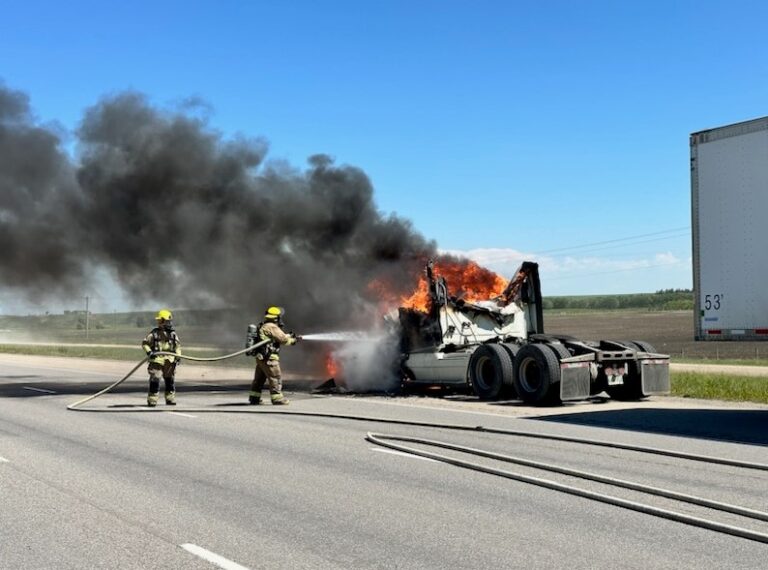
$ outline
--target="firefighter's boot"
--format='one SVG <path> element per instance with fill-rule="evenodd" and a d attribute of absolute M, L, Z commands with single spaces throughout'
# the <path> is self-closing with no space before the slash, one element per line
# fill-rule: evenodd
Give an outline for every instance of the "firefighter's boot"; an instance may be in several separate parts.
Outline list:
<path fill-rule="evenodd" d="M 287 405 L 290 403 L 288 399 L 284 397 L 285 396 L 281 393 L 277 393 L 279 394 L 272 394 L 271 397 L 271 403 L 274 405 Z"/>
<path fill-rule="evenodd" d="M 177 405 L 176 404 L 176 398 L 175 391 L 165 392 L 165 399 L 166 405 L 173 406 Z"/>
<path fill-rule="evenodd" d="M 153 407 L 157 406 L 158 400 L 158 394 L 156 393 L 149 393 L 147 397 L 147 404 L 149 407 Z"/>
<path fill-rule="evenodd" d="M 249 400 L 248 400 L 250 405 L 258 405 L 262 404 L 260 395 L 258 395 L 251 393 L 249 396 Z"/>

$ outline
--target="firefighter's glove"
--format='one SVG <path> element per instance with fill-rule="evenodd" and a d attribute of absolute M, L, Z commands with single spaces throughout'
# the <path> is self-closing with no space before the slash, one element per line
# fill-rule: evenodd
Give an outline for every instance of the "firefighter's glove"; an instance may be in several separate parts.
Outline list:
<path fill-rule="evenodd" d="M 151 359 L 155 357 L 155 353 L 154 351 L 150 351 L 146 353 L 148 359 Z"/>
<path fill-rule="evenodd" d="M 301 337 L 292 332 L 289 335 L 289 343 L 287 344 L 296 344 L 300 339 L 301 341 Z"/>

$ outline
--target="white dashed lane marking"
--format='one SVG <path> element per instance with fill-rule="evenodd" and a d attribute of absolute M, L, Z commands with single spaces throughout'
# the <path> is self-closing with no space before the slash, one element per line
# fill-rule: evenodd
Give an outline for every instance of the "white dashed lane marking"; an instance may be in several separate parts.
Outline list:
<path fill-rule="evenodd" d="M 174 415 L 176 415 L 191 418 L 195 418 L 196 416 L 189 414 L 178 412 L 169 412 L 169 414 Z"/>
<path fill-rule="evenodd" d="M 201 558 L 225 570 L 250 570 L 247 568 L 219 555 L 194 544 L 186 543 L 179 546 L 192 554 Z"/>

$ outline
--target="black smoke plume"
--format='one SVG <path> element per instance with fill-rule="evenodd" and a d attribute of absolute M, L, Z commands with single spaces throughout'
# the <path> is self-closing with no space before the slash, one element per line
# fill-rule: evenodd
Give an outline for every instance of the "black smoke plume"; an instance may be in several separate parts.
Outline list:
<path fill-rule="evenodd" d="M 86 111 L 74 138 L 75 157 L 70 156 L 57 129 L 39 124 L 31 113 L 27 95 L 0 85 L 0 287 L 26 300 L 80 298 L 94 268 L 107 269 L 137 307 L 157 300 L 176 308 L 236 308 L 243 311 L 245 322 L 258 320 L 267 305 L 283 306 L 296 329 L 346 329 L 370 322 L 376 302 L 369 284 L 375 279 L 382 280 L 408 294 L 425 259 L 435 253 L 435 245 L 413 229 L 409 221 L 377 211 L 371 182 L 360 168 L 336 165 L 327 155 L 311 156 L 305 170 L 266 160 L 267 144 L 262 138 L 225 138 L 192 111 L 163 110 L 150 104 L 145 96 L 130 92 L 107 97 Z"/>

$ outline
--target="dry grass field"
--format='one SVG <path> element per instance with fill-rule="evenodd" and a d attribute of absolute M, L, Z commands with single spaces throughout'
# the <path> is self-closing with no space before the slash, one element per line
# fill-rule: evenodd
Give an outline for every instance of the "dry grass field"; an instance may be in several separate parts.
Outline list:
<path fill-rule="evenodd" d="M 699 342 L 693 340 L 694 332 L 693 314 L 689 311 L 639 312 L 629 311 L 608 311 L 604 312 L 587 312 L 580 314 L 559 314 L 552 312 L 544 313 L 544 330 L 549 333 L 564 333 L 586 340 L 610 339 L 623 340 L 642 340 L 650 343 L 658 351 L 679 358 L 708 359 L 716 360 L 729 359 L 743 360 L 768 359 L 768 342 L 713 341 Z"/>
<path fill-rule="evenodd" d="M 675 358 L 718 360 L 768 360 L 768 342 L 697 342 L 693 340 L 694 321 L 691 311 L 610 310 L 604 311 L 589 310 L 564 312 L 546 311 L 544 315 L 545 332 L 566 334 L 585 340 L 611 339 L 618 340 L 643 340 L 653 345 L 657 351 L 668 354 Z M 136 325 L 137 314 L 126 314 L 120 323 L 110 321 L 114 315 L 95 315 L 94 322 L 102 322 L 108 326 L 91 330 L 87 339 L 83 330 L 75 329 L 74 322 L 62 323 L 47 317 L 34 316 L 6 319 L 5 325 L 0 321 L 0 343 L 11 343 L 29 341 L 70 343 L 121 344 L 138 349 L 141 340 L 152 325 L 151 314 L 144 315 L 146 322 Z M 185 346 L 217 347 L 213 351 L 235 350 L 241 346 L 245 332 L 246 320 L 239 329 L 187 324 L 182 318 L 177 324 Z M 292 323 L 300 333 L 304 327 L 302 323 Z"/>

